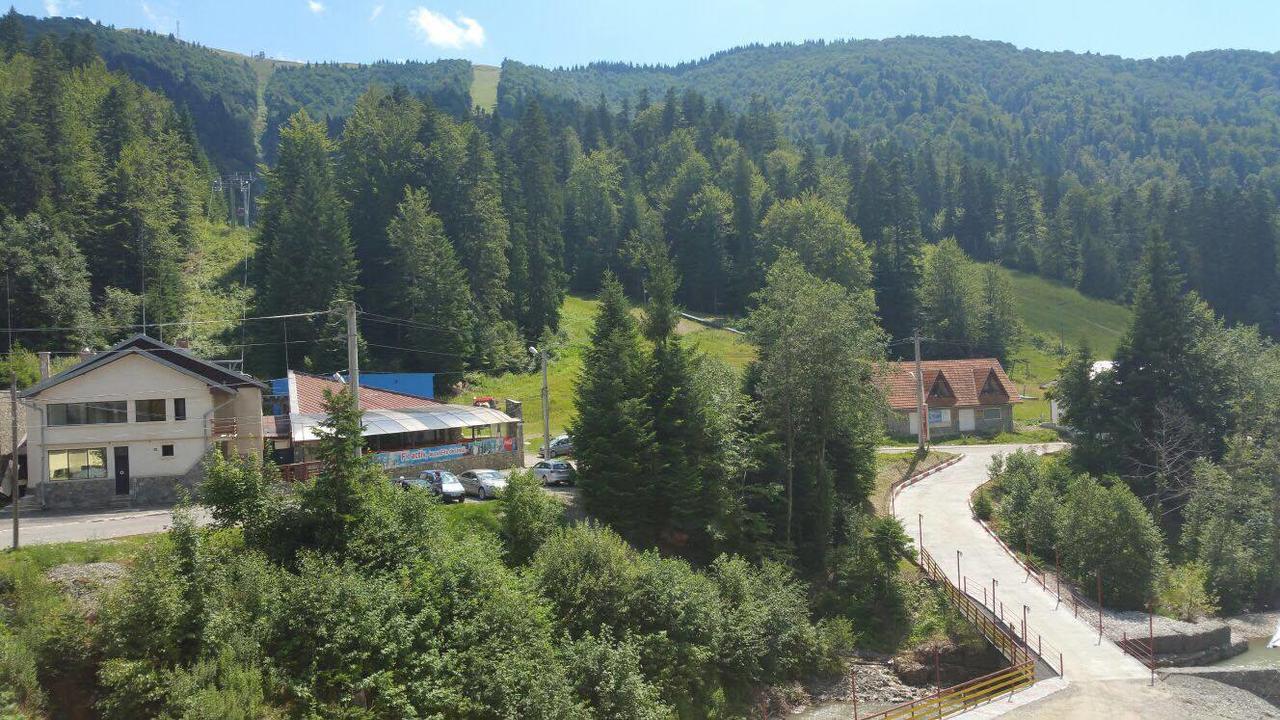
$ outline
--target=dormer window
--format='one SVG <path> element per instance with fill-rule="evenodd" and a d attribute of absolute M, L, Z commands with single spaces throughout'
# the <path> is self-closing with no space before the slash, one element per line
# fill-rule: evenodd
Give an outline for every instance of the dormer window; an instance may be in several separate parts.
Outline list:
<path fill-rule="evenodd" d="M 954 393 L 945 379 L 940 372 L 936 377 L 929 393 L 930 397 L 943 398 L 954 398 Z"/>
<path fill-rule="evenodd" d="M 1003 385 L 999 381 L 994 371 L 988 372 L 988 374 L 981 391 L 982 395 L 994 394 L 999 395 L 1006 395 Z"/>

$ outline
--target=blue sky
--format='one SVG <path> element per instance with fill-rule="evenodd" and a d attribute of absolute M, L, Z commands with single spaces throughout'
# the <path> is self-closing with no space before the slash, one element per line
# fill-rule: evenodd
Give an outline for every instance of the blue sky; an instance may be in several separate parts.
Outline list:
<path fill-rule="evenodd" d="M 136 0 L 18 0 L 14 3 L 23 14 L 81 16 L 122 27 L 142 27 L 170 33 L 181 26 L 181 37 L 215 47 L 294 60 L 368 61 L 460 57 L 495 65 L 505 57 L 547 66 L 580 64 L 596 60 L 674 63 L 745 43 L 846 38 L 879 38 L 903 35 L 965 35 L 1039 49 L 1089 51 L 1133 57 L 1157 57 L 1220 47 L 1280 51 L 1280 0 L 694 0 L 546 0 Z"/>

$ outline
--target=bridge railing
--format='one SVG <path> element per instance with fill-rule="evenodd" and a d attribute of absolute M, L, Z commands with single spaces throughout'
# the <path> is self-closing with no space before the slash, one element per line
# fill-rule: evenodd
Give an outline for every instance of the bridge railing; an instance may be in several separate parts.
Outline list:
<path fill-rule="evenodd" d="M 954 686 L 940 689 L 930 696 L 907 702 L 872 715 L 861 716 L 860 720 L 899 720 L 909 718 L 943 718 L 959 713 L 1031 685 L 1036 679 L 1035 662 L 1026 646 L 1003 624 L 992 619 L 976 601 L 950 581 L 927 550 L 920 548 L 919 563 L 922 570 L 938 583 L 950 603 L 1010 661 L 1011 667 Z"/>

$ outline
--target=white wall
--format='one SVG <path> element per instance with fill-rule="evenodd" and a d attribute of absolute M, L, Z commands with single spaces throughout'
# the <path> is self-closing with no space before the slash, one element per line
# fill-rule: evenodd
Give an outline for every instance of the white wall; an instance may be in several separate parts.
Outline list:
<path fill-rule="evenodd" d="M 261 399 L 257 389 L 232 395 L 213 391 L 202 381 L 142 355 L 132 354 L 123 356 L 89 372 L 54 386 L 27 401 L 28 453 L 28 485 L 34 486 L 48 479 L 46 465 L 47 452 L 52 449 L 107 447 L 108 477 L 115 477 L 114 447 L 129 446 L 130 472 L 131 477 L 174 476 L 184 474 L 200 461 L 206 450 L 206 415 L 211 416 L 216 404 L 232 400 L 218 415 L 228 417 L 245 413 L 248 417 L 238 418 L 240 427 L 250 429 L 253 437 L 240 439 L 235 448 L 243 452 L 252 450 L 240 446 L 261 445 Z M 126 423 L 47 427 L 44 409 L 51 403 L 122 400 L 128 402 Z M 164 399 L 166 403 L 166 421 L 136 423 L 134 399 Z M 186 398 L 186 420 L 174 421 L 173 398 Z M 174 445 L 173 457 L 162 457 L 161 445 Z"/>

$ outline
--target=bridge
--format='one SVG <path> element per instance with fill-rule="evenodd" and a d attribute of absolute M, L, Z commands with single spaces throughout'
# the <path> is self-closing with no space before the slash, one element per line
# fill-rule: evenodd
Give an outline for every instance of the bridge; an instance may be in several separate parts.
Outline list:
<path fill-rule="evenodd" d="M 951 465 L 894 491 L 893 512 L 921 546 L 922 567 L 941 583 L 961 609 L 976 606 L 1002 633 L 1016 637 L 1036 660 L 1038 684 L 1017 683 L 1003 688 L 1004 694 L 995 699 L 984 695 L 985 704 L 955 703 L 882 714 L 885 718 L 904 717 L 994 717 L 1036 700 L 1063 704 L 1061 717 L 1144 717 L 1143 704 L 1152 675 L 1150 669 L 1099 633 L 1096 616 L 1060 599 L 1052 584 L 1046 587 L 971 515 L 969 495 L 988 479 L 988 467 L 993 456 L 1029 447 L 1018 445 L 994 445 L 957 448 L 965 454 Z M 1070 685 L 1069 698 L 1056 699 L 1048 696 Z M 1056 444 L 1034 447 L 1038 453 L 1062 447 Z M 1011 673 L 1018 665 L 1017 657 L 1011 659 Z"/>

